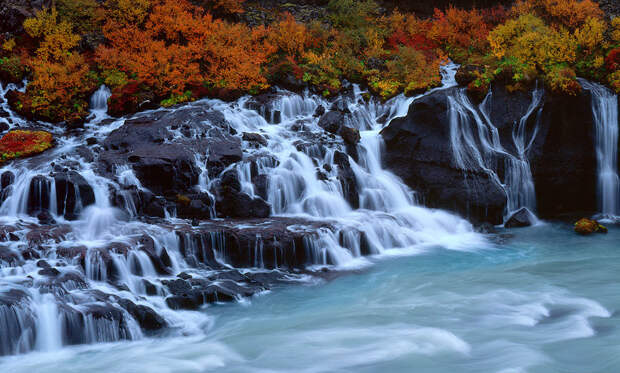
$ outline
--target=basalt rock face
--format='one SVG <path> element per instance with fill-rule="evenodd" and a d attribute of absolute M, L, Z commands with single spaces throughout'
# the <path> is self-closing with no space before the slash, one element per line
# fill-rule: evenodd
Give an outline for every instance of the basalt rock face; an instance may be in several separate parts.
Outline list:
<path fill-rule="evenodd" d="M 382 132 L 386 145 L 385 164 L 419 194 L 423 203 L 428 206 L 452 210 L 476 222 L 502 223 L 507 201 L 504 189 L 481 168 L 464 170 L 456 166 L 451 139 L 454 135 L 451 131 L 449 99 L 460 87 L 436 91 L 412 102 L 406 117 L 394 119 Z M 541 103 L 527 119 L 524 129 L 533 136 L 525 154 L 530 165 L 536 192 L 537 214 L 543 218 L 551 218 L 577 212 L 593 213 L 596 209 L 596 153 L 594 147 L 594 126 L 591 107 L 591 95 L 585 90 L 577 96 L 563 96 L 546 93 Z M 502 85 L 494 85 L 482 106 L 485 114 L 496 129 L 499 140 L 505 150 L 513 154 L 515 150 L 512 138 L 516 127 L 528 109 L 532 92 L 509 93 Z M 494 170 L 500 180 L 504 180 L 504 161 L 499 157 Z"/>
<path fill-rule="evenodd" d="M 465 172 L 455 166 L 451 149 L 448 104 L 448 97 L 456 88 L 440 90 L 418 99 L 411 104 L 407 116 L 395 119 L 381 132 L 386 144 L 386 152 L 384 158 L 385 165 L 400 177 L 413 189 L 418 192 L 424 204 L 431 207 L 442 208 L 457 212 L 477 222 L 487 221 L 497 224 L 501 223 L 504 207 L 506 203 L 506 196 L 502 189 L 481 170 Z M 472 187 L 472 182 L 476 182 L 476 188 Z"/>
<path fill-rule="evenodd" d="M 579 95 L 575 96 L 546 95 L 541 117 L 540 131 L 532 149 L 531 158 L 532 169 L 536 187 L 536 193 L 538 204 L 538 213 L 542 218 L 553 217 L 576 212 L 594 213 L 596 209 L 596 191 L 597 169 L 594 134 L 594 126 L 591 105 L 591 95 L 584 89 Z"/>

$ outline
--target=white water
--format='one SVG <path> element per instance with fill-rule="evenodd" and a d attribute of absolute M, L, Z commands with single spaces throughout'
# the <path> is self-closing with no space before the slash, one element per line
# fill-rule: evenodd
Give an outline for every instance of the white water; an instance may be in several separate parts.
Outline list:
<path fill-rule="evenodd" d="M 601 218 L 614 219 L 620 216 L 620 180 L 618 176 L 618 128 L 619 124 L 618 109 L 618 97 L 607 88 L 595 83 L 580 79 L 581 86 L 592 94 L 592 110 L 595 127 L 597 168 L 598 177 L 597 184 L 597 195 L 599 211 Z"/>
<path fill-rule="evenodd" d="M 9 355 L 32 352 L 28 355 L 1 357 L 0 364 L 7 372 L 65 371 L 134 372 L 336 372 L 513 372 L 556 373 L 569 371 L 608 372 L 620 368 L 615 310 L 620 306 L 615 285 L 618 232 L 592 238 L 574 237 L 564 228 L 537 227 L 525 231 L 514 245 L 495 250 L 467 221 L 446 212 L 427 209 L 416 203 L 416 194 L 382 166 L 381 116 L 392 118 L 405 115 L 414 98 L 398 97 L 385 104 L 362 101 L 359 88 L 343 104 L 353 113 L 346 123 L 361 130 L 358 162 L 347 156 L 358 187 L 358 210 L 352 207 L 339 180 L 335 154 L 345 146 L 337 140 L 329 142 L 311 137 L 323 134 L 312 114 L 317 106 L 331 104 L 316 96 L 285 95 L 275 104 L 269 121 L 245 107 L 248 97 L 232 104 L 208 99 L 190 104 L 222 112 L 240 137 L 243 132 L 260 132 L 269 144 L 246 150 L 243 161 L 229 168 L 238 171 L 244 192 L 257 196 L 249 160 L 256 158 L 258 172 L 268 176 L 267 197 L 275 215 L 300 217 L 330 223 L 305 240 L 304 247 L 287 248 L 307 252 L 311 267 L 350 269 L 354 272 L 326 284 L 314 272 L 300 274 L 280 272 L 301 285 L 278 290 L 230 305 L 215 305 L 199 311 L 173 311 L 164 300 L 169 294 L 162 282 L 186 271 L 197 279 L 206 279 L 216 271 L 194 264 L 197 255 L 212 250 L 216 260 L 226 266 L 226 239 L 216 232 L 199 242 L 183 231 L 188 222 L 168 218 L 162 225 L 137 220 L 136 206 L 126 202 L 115 208 L 110 201 L 112 191 L 146 190 L 129 165 L 115 168 L 110 179 L 97 174 L 95 166 L 73 152 L 86 138 L 94 137 L 100 142 L 125 120 L 106 121 L 102 87 L 93 101 L 93 118 L 79 138 L 57 136 L 57 147 L 37 158 L 15 162 L 1 171 L 12 170 L 17 175 L 8 198 L 0 205 L 1 223 L 14 228 L 17 240 L 3 242 L 1 248 L 19 254 L 19 265 L 0 256 L 0 297 L 13 290 L 25 293 L 23 300 L 8 307 L 0 302 L 0 354 Z M 535 134 L 526 129 L 527 118 L 535 114 L 543 92 L 535 91 L 528 111 L 511 134 L 515 154 L 507 154 L 483 106 L 475 108 L 462 96 L 451 97 L 452 131 L 456 159 L 463 168 L 483 167 L 505 189 L 512 207 L 525 206 L 536 209 L 527 154 Z M 95 203 L 77 207 L 78 220 L 70 221 L 59 215 L 52 162 L 71 165 L 93 188 Z M 45 207 L 66 231 L 31 245 L 28 236 L 37 233 L 36 218 L 27 214 L 31 180 L 42 174 L 52 197 Z M 170 325 L 163 336 L 147 337 L 114 296 L 153 308 Z M 29 245 L 63 276 L 83 275 L 87 287 L 74 280 L 55 285 L 39 273 L 38 258 L 26 258 L 24 245 Z M 282 263 L 266 263 L 262 239 L 252 248 L 255 268 L 244 269 L 244 274 L 279 272 L 266 270 Z M 196 189 L 208 193 L 218 177 L 209 178 L 205 154 L 196 154 L 196 162 L 201 173 Z M 156 255 L 168 253 L 170 274 L 159 273 L 149 253 L 148 238 Z M 501 159 L 506 162 L 506 179 L 500 180 L 494 168 Z M 452 68 L 444 71 L 444 88 L 455 85 Z M 79 250 L 73 258 L 58 253 L 73 248 L 84 248 L 83 268 Z M 100 316 L 101 306 L 107 315 L 120 312 L 124 321 Z M 281 111 L 281 123 L 272 125 L 274 109 Z M 154 285 L 157 295 L 148 295 L 145 280 Z M 237 229 L 252 228 L 265 223 L 245 223 Z M 297 141 L 306 139 L 306 146 L 297 148 Z M 363 258 L 363 249 L 375 255 Z M 67 347 L 70 343 L 93 345 Z"/>
<path fill-rule="evenodd" d="M 150 307 L 163 317 L 175 335 L 202 333 L 201 326 L 210 321 L 208 313 L 171 310 L 165 300 L 168 293 L 161 281 L 189 271 L 196 278 L 209 278 L 214 272 L 195 263 L 198 257 L 206 260 L 210 250 L 218 265 L 228 268 L 226 240 L 215 231 L 209 239 L 195 240 L 192 236 L 174 231 L 187 228 L 188 222 L 173 217 L 158 225 L 141 222 L 130 194 L 132 190 L 147 191 L 129 165 L 115 167 L 110 177 L 99 176 L 96 165 L 79 156 L 75 150 L 91 137 L 101 143 L 109 133 L 123 125 L 124 119 L 110 120 L 106 112 L 110 91 L 103 85 L 91 98 L 91 116 L 82 135 L 65 136 L 61 129 L 45 123 L 40 124 L 56 134 L 56 147 L 38 157 L 17 161 L 1 170 L 13 172 L 15 179 L 0 207 L 1 222 L 15 232 L 16 238 L 8 247 L 20 263 L 0 263 L 0 287 L 23 293 L 22 307 L 0 312 L 0 324 L 18 318 L 24 320 L 10 338 L 0 341 L 8 353 L 35 351 L 55 351 L 68 344 L 94 343 L 141 339 L 143 334 L 133 317 L 117 303 L 117 297 Z M 355 87 L 352 95 L 343 99 L 342 106 L 351 111 L 345 123 L 361 131 L 357 162 L 347 154 L 341 141 L 327 138 L 317 141 L 324 133 L 313 114 L 319 104 L 328 108 L 332 103 L 308 93 L 302 96 L 283 92 L 272 106 L 269 120 L 246 108 L 247 96 L 232 104 L 207 99 L 190 104 L 221 112 L 239 137 L 244 132 L 258 132 L 267 139 L 267 146 L 244 147 L 244 160 L 227 168 L 238 171 L 243 191 L 252 196 L 259 195 L 252 181 L 251 160 L 255 159 L 257 172 L 268 177 L 266 196 L 275 216 L 295 217 L 329 224 L 304 239 L 303 246 L 284 249 L 305 251 L 309 269 L 329 268 L 358 269 L 373 263 L 366 255 L 399 256 L 426 253 L 438 250 L 477 250 L 489 246 L 467 221 L 446 212 L 424 208 L 416 202 L 415 193 L 393 174 L 382 168 L 381 159 L 383 144 L 379 131 L 386 125 L 376 122 L 382 115 L 392 119 L 405 114 L 414 98 L 398 97 L 384 104 L 374 101 L 365 104 L 360 88 Z M 83 178 L 94 194 L 94 203 L 83 206 L 79 190 L 73 190 L 77 202 L 72 212 L 57 203 L 58 184 L 55 174 L 67 166 Z M 219 177 L 209 178 L 206 151 L 194 156 L 200 175 L 195 190 L 210 194 Z M 263 239 L 257 234 L 252 272 L 283 265 L 284 259 L 276 255 L 271 263 L 264 258 Z M 339 179 L 338 157 L 351 165 L 352 177 L 358 188 L 352 199 Z M 37 213 L 46 210 L 57 223 L 54 228 L 37 229 Z M 168 274 L 159 273 L 152 258 L 166 253 Z M 58 273 L 57 277 L 40 274 L 39 256 Z M 445 87 L 454 86 L 454 65 L 444 70 Z M 292 281 L 307 281 L 308 275 L 282 273 Z M 157 295 L 147 295 L 145 279 L 157 289 Z M 31 246 L 37 257 L 24 257 L 25 246 Z M 124 200 L 119 205 L 112 204 L 113 191 Z M 281 112 L 280 124 L 272 124 L 275 111 Z M 36 245 L 31 243 L 38 229 L 43 235 Z M 72 276 L 78 279 L 57 283 L 53 280 Z M 77 250 L 75 255 L 58 254 L 68 250 Z M 145 243 L 152 239 L 154 253 Z M 268 222 L 246 225 L 251 228 Z M 217 205 L 210 215 L 216 216 Z"/>
<path fill-rule="evenodd" d="M 533 129 L 528 130 L 527 125 L 529 119 L 540 112 L 542 99 L 544 94 L 543 89 L 535 89 L 532 93 L 532 99 L 526 112 L 519 121 L 513 127 L 511 139 L 514 151 L 509 151 L 506 146 L 501 143 L 499 129 L 492 122 L 488 113 L 490 101 L 494 98 L 491 90 L 482 103 L 477 108 L 473 105 L 467 96 L 465 89 L 458 89 L 449 98 L 450 131 L 453 155 L 456 166 L 463 170 L 470 171 L 481 171 L 485 173 L 499 186 L 503 189 L 507 197 L 507 203 L 504 216 L 508 218 L 511 214 L 523 207 L 527 208 L 531 213 L 536 213 L 536 199 L 534 182 L 528 158 L 528 153 L 539 129 L 538 118 Z M 503 179 L 498 174 L 498 166 L 503 162 L 504 172 Z M 471 180 L 471 188 L 476 188 L 475 180 Z"/>

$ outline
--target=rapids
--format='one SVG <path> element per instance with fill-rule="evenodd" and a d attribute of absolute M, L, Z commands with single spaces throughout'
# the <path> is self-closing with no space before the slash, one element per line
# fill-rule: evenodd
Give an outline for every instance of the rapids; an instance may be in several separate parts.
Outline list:
<path fill-rule="evenodd" d="M 421 198 L 383 165 L 384 144 L 380 132 L 395 118 L 405 116 L 416 97 L 398 96 L 384 103 L 368 98 L 357 85 L 334 101 L 307 92 L 302 95 L 277 90 L 272 101 L 258 105 L 248 96 L 231 103 L 207 99 L 171 108 L 161 108 L 125 118 L 110 118 L 107 113 L 108 88 L 101 86 L 91 98 L 91 115 L 83 129 L 67 131 L 47 123 L 36 123 L 56 136 L 56 147 L 36 157 L 15 161 L 2 168 L 0 206 L 0 366 L 8 371 L 199 372 L 216 370 L 230 372 L 358 372 L 373 371 L 493 372 L 554 372 L 575 371 L 603 372 L 620 367 L 614 347 L 620 338 L 615 326 L 620 300 L 610 287 L 617 272 L 615 248 L 620 232 L 612 226 L 609 235 L 592 239 L 571 236 L 568 227 L 546 223 L 515 232 L 516 238 L 482 235 L 465 219 L 449 212 L 423 207 Z M 536 199 L 528 152 L 538 132 L 538 117 L 545 91 L 534 89 L 528 110 L 513 128 L 510 147 L 503 146 L 487 111 L 493 92 L 479 105 L 472 104 L 462 89 L 448 97 L 450 139 L 455 168 L 481 168 L 507 194 L 506 218 L 522 207 L 536 213 Z M 179 205 L 164 204 L 161 216 L 143 216 L 139 198 L 154 194 L 133 163 L 117 162 L 108 171 L 83 147 L 87 144 L 103 155 L 109 138 L 146 117 L 164 118 L 179 112 L 191 117 L 216 112 L 223 120 L 210 119 L 184 127 L 174 123 L 162 128 L 161 146 L 185 146 L 192 168 L 199 171 L 190 189 L 201 198 L 208 219 L 185 219 Z M 597 85 L 583 85 L 593 93 L 593 106 L 597 124 L 601 211 L 606 216 L 617 215 L 617 176 L 607 172 L 617 161 L 607 140 L 613 136 L 614 104 Z M 222 219 L 219 213 L 227 207 L 221 198 L 221 185 L 232 176 L 246 202 L 269 208 L 270 218 Z M 200 141 L 222 133 L 242 143 L 243 156 L 214 173 L 209 166 L 213 154 Z M 320 107 L 347 113 L 344 125 L 359 131 L 360 141 L 354 146 L 320 128 Z M 9 114 L 0 120 L 10 128 L 27 127 L 29 123 L 13 114 L 3 98 L 11 87 L 0 87 L 0 108 Z M 443 89 L 455 87 L 456 64 L 442 68 Z"/>

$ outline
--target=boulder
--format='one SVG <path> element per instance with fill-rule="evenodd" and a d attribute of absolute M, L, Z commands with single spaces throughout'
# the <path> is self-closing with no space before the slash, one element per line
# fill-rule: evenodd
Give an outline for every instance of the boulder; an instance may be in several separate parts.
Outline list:
<path fill-rule="evenodd" d="M 201 171 L 198 163 L 200 158 L 207 158 L 207 165 L 211 177 L 216 175 L 229 165 L 242 159 L 241 142 L 239 138 L 230 134 L 230 127 L 221 113 L 210 111 L 198 106 L 180 107 L 170 112 L 154 112 L 137 115 L 126 121 L 124 125 L 112 132 L 102 143 L 104 150 L 100 156 L 100 172 L 104 174 L 113 174 L 119 165 L 130 165 L 143 186 L 147 188 L 156 195 L 174 195 L 191 191 L 197 183 Z"/>
<path fill-rule="evenodd" d="M 42 175 L 37 175 L 31 179 L 28 196 L 27 209 L 28 214 L 35 214 L 41 212 L 39 211 L 48 210 L 50 206 L 50 201 L 51 181 L 46 177 Z"/>
<path fill-rule="evenodd" d="M 57 207 L 58 211 L 58 215 L 64 215 L 66 219 L 71 220 L 76 219 L 82 209 L 90 205 L 95 203 L 95 197 L 93 189 L 87 181 L 78 173 L 74 171 L 55 173 L 54 178 L 56 190 L 56 196 L 51 196 L 56 199 Z"/>
<path fill-rule="evenodd" d="M 253 97 L 245 103 L 246 108 L 253 110 L 259 113 L 268 123 L 277 124 L 281 123 L 282 120 L 281 115 L 281 111 L 275 105 L 282 97 L 282 93 L 264 93 Z"/>
<path fill-rule="evenodd" d="M 229 170 L 222 175 L 217 192 L 216 209 L 218 215 L 222 217 L 239 218 L 265 218 L 270 215 L 271 207 L 266 201 L 259 197 L 252 197 L 245 193 L 241 192 L 241 185 L 236 170 Z"/>
<path fill-rule="evenodd" d="M 338 166 L 338 178 L 341 183 L 343 190 L 345 199 L 348 201 L 352 208 L 356 209 L 359 208 L 359 193 L 355 176 L 350 163 L 348 155 L 337 150 L 334 154 L 334 164 Z"/>
<path fill-rule="evenodd" d="M 579 220 L 574 224 L 574 229 L 576 233 L 583 235 L 588 235 L 594 233 L 606 233 L 608 232 L 607 228 L 600 224 L 594 219 L 583 218 Z"/>
<path fill-rule="evenodd" d="M 120 299 L 119 303 L 138 323 L 143 330 L 150 331 L 154 331 L 159 330 L 167 326 L 167 322 L 158 314 L 151 308 L 143 305 L 137 305 L 131 301 L 126 299 Z"/>
<path fill-rule="evenodd" d="M 533 225 L 536 221 L 535 216 L 526 208 L 521 208 L 512 214 L 506 221 L 504 225 L 505 228 L 514 228 L 525 227 Z"/>
<path fill-rule="evenodd" d="M 321 116 L 319 120 L 318 125 L 325 130 L 330 133 L 337 134 L 340 130 L 341 126 L 343 126 L 344 120 L 344 113 L 337 111 L 330 111 Z"/>
<path fill-rule="evenodd" d="M 339 132 L 340 136 L 343 138 L 344 142 L 348 145 L 357 145 L 361 139 L 360 133 L 357 129 L 346 126 L 342 126 Z"/>
<path fill-rule="evenodd" d="M 263 146 L 267 146 L 267 140 L 261 135 L 257 133 L 252 133 L 244 132 L 242 136 L 242 140 L 245 141 L 249 141 L 247 142 L 258 144 Z"/>

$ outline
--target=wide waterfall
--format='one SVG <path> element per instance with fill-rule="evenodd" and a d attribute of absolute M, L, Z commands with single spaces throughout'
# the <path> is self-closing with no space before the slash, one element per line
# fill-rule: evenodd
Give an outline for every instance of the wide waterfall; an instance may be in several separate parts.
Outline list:
<path fill-rule="evenodd" d="M 592 94 L 592 109 L 595 126 L 595 138 L 598 180 L 597 181 L 597 196 L 600 215 L 606 219 L 613 219 L 620 216 L 620 180 L 618 174 L 618 129 L 619 125 L 618 108 L 618 97 L 607 88 L 596 83 L 580 79 L 581 86 Z"/>
<path fill-rule="evenodd" d="M 166 206 L 160 218 L 141 218 L 139 200 L 152 194 L 129 163 L 105 169 L 83 151 L 86 142 L 101 150 L 107 136 L 123 127 L 127 120 L 110 118 L 106 112 L 110 91 L 103 85 L 91 98 L 91 119 L 80 132 L 67 135 L 47 123 L 39 124 L 56 135 L 56 147 L 38 157 L 17 161 L 3 168 L 1 216 L 3 244 L 0 248 L 0 323 L 6 326 L 0 339 L 0 354 L 16 354 L 31 351 L 51 351 L 66 345 L 140 339 L 166 326 L 180 334 L 193 334 L 208 318 L 208 313 L 183 311 L 264 291 L 272 283 L 308 281 L 319 277 L 323 269 L 353 269 L 366 267 L 376 255 L 409 255 L 439 249 L 468 250 L 485 246 L 485 241 L 466 220 L 443 211 L 427 209 L 418 204 L 415 192 L 382 166 L 381 156 L 383 145 L 379 132 L 393 118 L 404 115 L 414 98 L 399 96 L 385 103 L 364 100 L 364 92 L 355 86 L 335 103 L 309 93 L 299 95 L 280 90 L 267 112 L 253 109 L 247 96 L 231 104 L 216 100 L 203 100 L 180 107 L 139 114 L 156 116 L 196 109 L 223 114 L 228 131 L 243 137 L 244 158 L 213 175 L 206 165 L 211 155 L 197 152 L 190 158 L 200 172 L 194 188 L 210 205 L 208 215 L 215 217 L 220 207 L 216 187 L 232 172 L 237 175 L 241 191 L 252 198 L 262 195 L 271 207 L 270 219 L 241 221 L 216 219 L 201 222 L 178 218 L 176 207 Z M 347 113 L 347 125 L 360 131 L 362 141 L 352 150 L 339 140 L 312 142 L 325 131 L 318 126 L 317 108 L 335 105 Z M 174 136 L 201 137 L 199 128 L 186 130 L 169 127 L 173 137 L 163 141 L 164 145 L 175 140 Z M 454 65 L 444 69 L 444 88 L 454 85 Z M 257 188 L 256 177 L 267 180 L 262 191 Z M 249 133 L 264 140 L 251 142 Z"/>
<path fill-rule="evenodd" d="M 501 144 L 499 128 L 492 121 L 488 111 L 488 106 L 493 97 L 492 89 L 479 106 L 472 104 L 464 88 L 456 90 L 448 97 L 449 103 L 450 137 L 455 165 L 459 168 L 466 171 L 482 171 L 506 192 L 507 204 L 505 210 L 505 219 L 521 208 L 527 208 L 532 214 L 536 212 L 536 199 L 534 183 L 528 157 L 528 152 L 538 132 L 539 126 L 538 120 L 544 91 L 538 88 L 532 91 L 530 104 L 525 113 L 518 122 L 513 125 L 509 144 Z M 535 123 L 533 127 L 528 127 L 528 121 L 533 117 Z M 472 188 L 476 188 L 476 182 L 475 178 L 470 181 Z M 503 176 L 499 173 L 500 165 L 503 170 Z"/>

